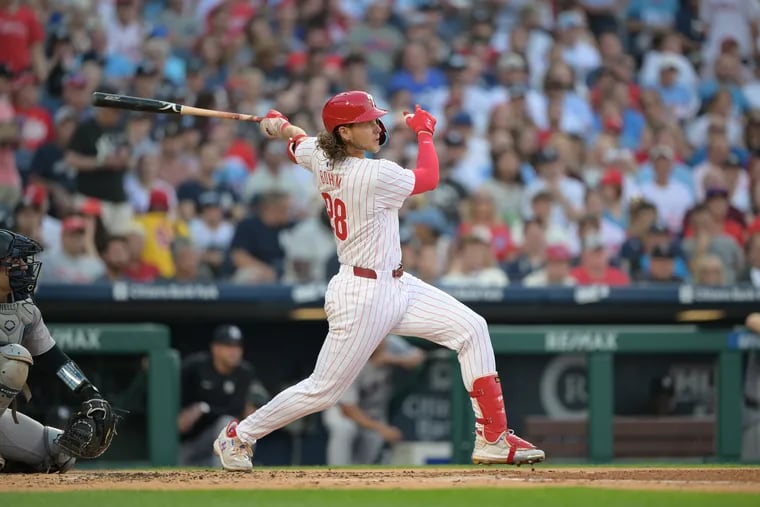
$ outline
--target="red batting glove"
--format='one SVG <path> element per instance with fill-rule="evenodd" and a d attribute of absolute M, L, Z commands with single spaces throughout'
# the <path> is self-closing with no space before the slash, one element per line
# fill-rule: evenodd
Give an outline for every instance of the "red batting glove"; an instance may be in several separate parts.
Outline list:
<path fill-rule="evenodd" d="M 403 112 L 404 118 L 407 125 L 418 135 L 424 132 L 428 133 L 432 136 L 435 130 L 436 120 L 430 113 L 424 110 L 418 105 L 416 105 L 414 113 Z"/>

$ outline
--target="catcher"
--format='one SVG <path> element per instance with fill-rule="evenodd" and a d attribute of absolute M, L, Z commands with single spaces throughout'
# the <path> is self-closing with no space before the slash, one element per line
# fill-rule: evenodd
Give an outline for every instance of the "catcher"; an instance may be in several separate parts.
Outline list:
<path fill-rule="evenodd" d="M 25 236 L 0 228 L 0 339 L 0 470 L 43 473 L 64 472 L 70 469 L 78 458 L 96 458 L 107 450 L 116 431 L 117 418 L 110 405 L 71 359 L 57 346 L 43 321 L 40 311 L 31 298 L 35 288 L 41 265 L 34 257 L 43 249 L 38 243 Z M 29 391 L 26 382 L 31 365 L 54 373 L 81 401 L 81 406 L 71 417 L 63 430 L 45 426 L 23 414 L 16 412 L 16 399 L 20 394 L 28 399 Z"/>

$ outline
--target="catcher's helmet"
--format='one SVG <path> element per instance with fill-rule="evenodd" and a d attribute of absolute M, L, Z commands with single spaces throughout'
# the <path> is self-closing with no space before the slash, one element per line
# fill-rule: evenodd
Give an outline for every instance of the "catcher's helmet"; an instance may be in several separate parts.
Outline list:
<path fill-rule="evenodd" d="M 388 139 L 388 133 L 380 118 L 389 112 L 376 106 L 372 95 L 363 91 L 350 91 L 340 93 L 329 99 L 322 110 L 322 117 L 325 128 L 328 132 L 334 133 L 339 126 L 376 120 L 382 131 L 380 137 L 380 145 L 384 145 Z"/>
<path fill-rule="evenodd" d="M 0 229 L 0 266 L 6 267 L 9 280 L 9 284 L 15 301 L 26 299 L 34 292 L 42 263 L 33 257 L 44 249 L 35 241 L 23 235 L 4 229 Z"/>

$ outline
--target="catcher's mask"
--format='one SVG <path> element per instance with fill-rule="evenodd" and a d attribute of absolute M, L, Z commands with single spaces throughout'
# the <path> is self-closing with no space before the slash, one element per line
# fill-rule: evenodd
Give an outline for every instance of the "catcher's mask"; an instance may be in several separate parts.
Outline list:
<path fill-rule="evenodd" d="M 40 272 L 41 262 L 35 259 L 35 255 L 42 252 L 43 248 L 39 243 L 23 235 L 0 228 L 0 266 L 6 268 L 12 295 L 14 301 L 24 300 L 31 296 L 35 289 Z"/>
<path fill-rule="evenodd" d="M 337 136 L 337 130 L 340 126 L 371 121 L 375 119 L 381 130 L 379 144 L 383 146 L 388 143 L 389 133 L 380 118 L 389 112 L 379 108 L 375 105 L 374 98 L 368 93 L 361 91 L 351 91 L 340 93 L 329 99 L 322 110 L 322 118 L 326 130 Z"/>

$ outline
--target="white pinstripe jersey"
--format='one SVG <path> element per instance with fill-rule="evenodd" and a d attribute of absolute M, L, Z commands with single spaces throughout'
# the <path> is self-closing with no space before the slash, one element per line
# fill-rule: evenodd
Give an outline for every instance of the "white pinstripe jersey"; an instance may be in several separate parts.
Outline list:
<path fill-rule="evenodd" d="M 319 191 L 324 199 L 336 238 L 339 263 L 383 271 L 396 269 L 401 261 L 398 212 L 404 201 L 411 193 L 416 180 L 413 172 L 385 159 L 363 159 L 351 157 L 335 164 L 329 161 L 322 150 L 316 147 L 316 137 L 307 137 L 300 142 L 295 151 L 297 163 L 312 172 Z"/>

